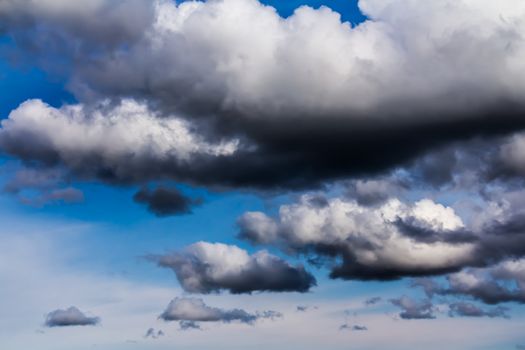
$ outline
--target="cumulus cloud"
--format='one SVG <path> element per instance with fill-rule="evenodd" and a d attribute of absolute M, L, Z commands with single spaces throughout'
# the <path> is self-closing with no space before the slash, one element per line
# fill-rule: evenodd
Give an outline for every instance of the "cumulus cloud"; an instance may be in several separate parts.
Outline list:
<path fill-rule="evenodd" d="M 373 173 L 401 165 L 435 146 L 480 135 L 497 135 L 522 129 L 525 92 L 522 57 L 525 49 L 521 36 L 525 31 L 522 19 L 525 9 L 520 0 L 481 2 L 439 0 L 431 2 L 360 0 L 359 5 L 370 19 L 354 27 L 341 21 L 340 15 L 323 6 L 317 10 L 304 6 L 284 20 L 273 9 L 254 0 L 220 0 L 204 2 L 136 1 L 129 3 L 103 1 L 59 6 L 49 0 L 30 7 L 24 1 L 3 3 L 0 12 L 5 33 L 13 38 L 15 53 L 36 52 L 37 62 L 51 62 L 59 54 L 70 79 L 70 86 L 81 104 L 56 110 L 54 122 L 45 117 L 16 133 L 6 124 L 0 136 L 3 151 L 26 160 L 56 160 L 85 175 L 127 180 L 166 178 L 195 183 L 239 187 L 288 187 L 311 186 L 326 180 Z M 144 100 L 151 109 L 142 123 L 132 118 L 136 126 L 125 141 L 118 131 L 120 123 L 106 123 L 94 116 L 96 126 L 88 135 L 92 145 L 76 146 L 76 137 L 65 138 L 60 131 L 57 143 L 49 142 L 50 129 L 65 131 L 65 124 L 72 127 L 66 135 L 81 133 L 83 123 L 65 110 L 86 110 L 86 106 L 107 98 L 117 105 L 123 100 L 140 105 Z M 382 195 L 367 183 L 359 190 L 375 201 Z M 52 112 L 30 110 L 24 104 L 10 118 L 22 120 L 22 111 L 46 115 Z M 181 120 L 173 121 L 173 114 L 200 130 L 194 135 Z M 119 147 L 107 145 L 112 135 L 123 144 Z M 28 135 L 44 135 L 25 143 Z"/>
<path fill-rule="evenodd" d="M 159 266 L 172 269 L 175 273 L 184 290 L 191 293 L 201 293 L 205 294 L 225 290 L 235 294 L 248 293 L 259 291 L 282 292 L 306 292 L 316 285 L 315 278 L 301 266 L 293 266 L 282 259 L 265 251 L 260 251 L 250 256 L 247 251 L 232 245 L 216 243 L 199 242 L 189 246 L 183 250 L 162 256 L 153 256 L 149 258 L 157 262 Z"/>
<path fill-rule="evenodd" d="M 449 305 L 449 315 L 452 317 L 478 317 L 501 318 L 509 318 L 507 312 L 509 309 L 505 307 L 500 306 L 490 309 L 485 310 L 471 303 L 463 302 L 457 302 Z"/>
<path fill-rule="evenodd" d="M 321 207 L 312 203 L 309 194 L 304 195 L 295 203 L 282 205 L 276 215 L 269 216 L 261 212 L 247 212 L 238 219 L 239 237 L 257 245 L 270 245 L 280 247 L 285 253 L 305 255 L 314 262 L 329 267 L 333 278 L 369 280 L 386 280 L 398 278 L 448 274 L 458 272 L 466 268 L 487 268 L 502 262 L 518 260 L 525 256 L 525 219 L 523 190 L 493 184 L 483 195 L 466 196 L 452 206 L 445 206 L 433 200 L 423 198 L 413 202 L 392 197 L 375 206 L 363 205 L 351 197 L 334 197 L 326 199 L 327 204 Z M 500 276 L 510 276 L 502 272 Z"/>
<path fill-rule="evenodd" d="M 193 207 L 202 203 L 202 198 L 193 199 L 186 196 L 177 189 L 160 186 L 154 189 L 153 191 L 147 188 L 143 188 L 136 193 L 133 198 L 135 202 L 147 205 L 149 211 L 160 217 L 164 216 L 177 215 L 191 214 Z"/>
<path fill-rule="evenodd" d="M 195 329 L 201 329 L 197 322 L 219 322 L 226 323 L 237 322 L 251 324 L 261 319 L 274 319 L 283 315 L 274 311 L 268 311 L 253 313 L 249 313 L 244 310 L 240 309 L 224 310 L 206 305 L 202 299 L 190 298 L 174 298 L 168 305 L 165 311 L 158 317 L 166 321 L 178 321 L 182 330 Z"/>
<path fill-rule="evenodd" d="M 96 325 L 100 322 L 100 318 L 96 317 L 88 317 L 76 307 L 72 306 L 64 310 L 58 309 L 47 314 L 45 320 L 45 325 L 48 327 L 56 327 L 79 326 L 92 326 Z"/>
<path fill-rule="evenodd" d="M 464 227 L 464 223 L 452 208 L 444 206 L 427 199 L 409 205 L 396 199 L 392 199 L 377 207 L 360 206 L 356 201 L 339 198 L 330 199 L 327 206 L 320 208 L 312 205 L 309 200 L 309 195 L 304 195 L 296 204 L 282 205 L 277 218 L 271 218 L 260 212 L 250 212 L 245 214 L 238 220 L 241 237 L 255 244 L 275 244 L 287 251 L 341 258 L 340 263 L 332 264 L 333 259 L 329 262 L 332 277 L 348 279 L 394 279 L 402 277 L 444 273 L 457 270 L 469 262 L 476 247 L 474 243 L 466 242 L 449 242 L 448 235 Z M 423 231 L 428 230 L 437 236 L 433 240 L 416 239 L 399 228 L 399 222 L 407 222 Z"/>
<path fill-rule="evenodd" d="M 430 300 L 424 300 L 418 301 L 413 299 L 406 296 L 401 297 L 396 299 L 391 299 L 390 302 L 394 305 L 402 309 L 402 312 L 398 315 L 403 319 L 431 319 L 435 318 L 434 313 L 434 307 Z"/>

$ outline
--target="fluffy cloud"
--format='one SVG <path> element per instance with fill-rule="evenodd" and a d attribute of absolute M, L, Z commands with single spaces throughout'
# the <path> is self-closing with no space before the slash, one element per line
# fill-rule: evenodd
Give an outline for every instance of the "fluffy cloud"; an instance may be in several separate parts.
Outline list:
<path fill-rule="evenodd" d="M 63 310 L 59 309 L 51 312 L 47 314 L 45 321 L 45 325 L 48 327 L 56 327 L 79 326 L 91 326 L 96 325 L 100 322 L 100 318 L 96 317 L 88 317 L 77 308 L 73 306 L 67 309 Z"/>
<path fill-rule="evenodd" d="M 159 317 L 165 321 L 179 321 L 181 328 L 185 330 L 190 329 L 199 329 L 198 322 L 221 322 L 226 323 L 237 322 L 251 324 L 260 319 L 273 319 L 277 317 L 281 317 L 281 314 L 273 311 L 267 311 L 260 313 L 249 313 L 241 309 L 225 310 L 206 305 L 202 299 L 188 298 L 174 298 L 168 305 L 166 309 Z"/>
<path fill-rule="evenodd" d="M 133 198 L 137 203 L 146 204 L 149 211 L 160 217 L 164 216 L 190 214 L 193 207 L 202 203 L 202 199 L 194 199 L 187 197 L 177 189 L 160 186 L 152 191 L 147 188 L 143 188 L 136 193 Z"/>
<path fill-rule="evenodd" d="M 122 101 L 116 106 L 104 103 L 93 108 L 81 105 L 66 106 L 56 109 L 38 100 L 31 100 L 23 104 L 9 115 L 9 119 L 1 121 L 0 144 L 5 151 L 23 158 L 27 157 L 35 158 L 47 164 L 64 163 L 74 172 L 96 176 L 110 180 L 132 181 L 148 177 L 148 171 L 144 167 L 145 163 L 158 170 L 152 170 L 156 175 L 159 168 L 171 166 L 175 169 L 185 167 L 193 157 L 218 157 L 234 153 L 236 149 L 236 141 L 213 144 L 207 142 L 191 132 L 188 123 L 175 117 L 160 119 L 145 105 L 129 100 Z"/>
<path fill-rule="evenodd" d="M 469 262 L 476 247 L 474 243 L 466 242 L 450 242 L 449 236 L 462 229 L 465 225 L 452 208 L 441 205 L 430 200 L 422 200 L 412 204 L 406 204 L 396 199 L 392 199 L 377 207 L 360 206 L 356 201 L 339 198 L 331 198 L 327 205 L 321 208 L 312 204 L 308 195 L 304 195 L 297 204 L 281 206 L 278 219 L 271 218 L 260 212 L 245 213 L 239 220 L 240 236 L 256 244 L 278 244 L 285 250 L 331 257 L 342 257 L 340 265 L 332 265 L 331 277 L 350 279 L 395 279 L 400 277 L 442 273 L 459 269 Z M 400 229 L 400 223 L 408 223 L 422 233 L 430 232 L 434 235 L 433 239 L 423 236 L 418 239 Z"/>
<path fill-rule="evenodd" d="M 390 302 L 394 305 L 402 309 L 402 312 L 398 315 L 403 319 L 431 319 L 435 318 L 434 313 L 434 307 L 430 301 L 431 300 L 424 300 L 418 301 L 410 298 L 404 295 L 403 297 L 395 299 L 391 299 Z"/>
<path fill-rule="evenodd" d="M 254 0 L 212 0 L 205 2 L 135 1 L 129 3 L 104 1 L 60 6 L 51 1 L 42 1 L 36 6 L 26 6 L 25 1 L 3 3 L 0 12 L 5 32 L 14 39 L 16 54 L 37 52 L 38 62 L 54 62 L 58 53 L 70 79 L 70 86 L 83 104 L 65 110 L 84 109 L 94 101 L 109 99 L 118 104 L 123 99 L 146 101 L 153 111 L 144 113 L 153 118 L 128 121 L 134 125 L 129 139 L 123 139 L 116 125 L 96 118 L 88 139 L 101 141 L 95 146 L 78 147 L 75 136 L 83 129 L 78 119 L 60 116 L 62 123 L 43 118 L 21 133 L 4 132 L 0 137 L 4 151 L 26 160 L 41 160 L 50 156 L 76 170 L 89 170 L 89 176 L 110 175 L 117 179 L 169 178 L 193 183 L 248 187 L 287 187 L 310 186 L 325 180 L 380 171 L 402 164 L 436 145 L 477 136 L 510 132 L 524 128 L 525 86 L 523 57 L 525 46 L 521 38 L 525 30 L 522 19 L 525 9 L 520 0 L 504 0 L 496 3 L 440 0 L 431 2 L 361 0 L 359 6 L 370 19 L 354 27 L 341 21 L 339 15 L 325 7 L 316 10 L 303 6 L 287 19 L 280 18 L 275 10 Z M 184 118 L 204 134 L 203 140 L 188 131 L 185 123 L 173 121 L 172 114 Z M 51 128 L 61 135 L 56 143 L 46 140 Z M 106 142 L 112 135 L 123 143 L 119 148 Z M 44 136 L 27 143 L 26 134 Z M 235 147 L 237 139 L 243 140 L 243 147 Z M 190 161 L 180 167 L 180 158 Z M 72 126 L 68 134 L 62 124 Z"/>
<path fill-rule="evenodd" d="M 280 258 L 263 251 L 250 255 L 244 250 L 235 246 L 216 243 L 198 242 L 178 252 L 162 256 L 151 256 L 150 259 L 154 260 L 160 266 L 172 269 L 175 273 L 184 290 L 191 293 L 210 293 L 225 290 L 235 294 L 246 293 L 257 291 L 286 292 L 307 292 L 311 287 L 316 285 L 316 279 L 301 266 L 293 266 Z"/>

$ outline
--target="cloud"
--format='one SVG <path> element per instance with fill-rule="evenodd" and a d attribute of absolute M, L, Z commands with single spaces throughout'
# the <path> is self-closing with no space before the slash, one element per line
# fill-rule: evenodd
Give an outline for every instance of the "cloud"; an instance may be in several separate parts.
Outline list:
<path fill-rule="evenodd" d="M 168 188 L 161 186 L 156 188 L 152 191 L 147 188 L 143 188 L 136 193 L 133 198 L 135 202 L 147 205 L 149 211 L 160 217 L 165 216 L 190 214 L 193 207 L 202 203 L 202 199 L 194 199 L 187 197 L 176 188 Z"/>
<path fill-rule="evenodd" d="M 47 314 L 45 321 L 45 325 L 48 327 L 56 327 L 79 326 L 92 326 L 96 325 L 100 323 L 100 318 L 96 317 L 88 317 L 77 308 L 73 306 L 67 309 L 63 310 L 59 309 L 51 312 Z"/>
<path fill-rule="evenodd" d="M 448 276 L 446 285 L 441 284 L 433 280 L 427 279 L 416 281 L 413 285 L 417 287 L 422 287 L 428 296 L 440 295 L 447 296 L 447 295 L 466 296 L 482 301 L 488 304 L 495 304 L 509 302 L 525 303 L 525 259 L 519 259 L 517 260 L 508 260 L 487 268 L 469 269 Z"/>
<path fill-rule="evenodd" d="M 4 4 L 0 9 L 4 32 L 14 40 L 14 53 L 30 55 L 45 68 L 59 60 L 79 105 L 57 109 L 20 107 L 9 116 L 16 129 L 5 123 L 0 136 L 3 151 L 24 160 L 60 162 L 81 175 L 117 181 L 140 181 L 166 179 L 206 185 L 267 188 L 312 187 L 325 181 L 381 172 L 404 164 L 440 145 L 477 136 L 507 134 L 522 129 L 525 94 L 522 57 L 525 49 L 521 36 L 525 31 L 521 18 L 525 11 L 520 0 L 508 0 L 496 3 L 440 0 L 431 2 L 361 0 L 358 4 L 370 19 L 355 27 L 341 22 L 340 15 L 325 7 L 315 10 L 304 5 L 284 20 L 275 10 L 254 0 L 226 0 L 202 2 L 136 1 L 126 4 L 104 0 L 93 4 L 83 1 L 81 6 L 44 1 L 30 7 L 25 2 Z M 140 105 L 140 117 L 117 117 L 125 104 Z M 76 134 L 84 135 L 86 120 L 94 120 L 88 138 L 78 146 Z M 95 106 L 108 99 L 116 110 L 100 113 Z M 33 123 L 20 115 L 29 113 L 40 116 Z M 372 191 L 367 199 L 377 200 L 378 191 Z M 133 130 L 124 138 L 121 129 Z M 55 143 L 48 138 L 59 134 Z"/>
<path fill-rule="evenodd" d="M 68 185 L 63 171 L 59 169 L 37 169 L 23 168 L 16 171 L 12 177 L 10 177 L 4 186 L 3 192 L 16 196 L 21 203 L 32 206 L 41 207 L 45 205 L 59 203 L 78 203 L 84 201 L 84 195 L 82 191 Z"/>
<path fill-rule="evenodd" d="M 403 310 L 399 315 L 402 319 L 408 319 L 406 320 L 417 319 L 434 319 L 434 307 L 430 300 L 425 300 L 417 301 L 406 296 L 401 297 L 396 299 L 391 299 L 390 301 L 393 305 L 397 306 Z"/>
<path fill-rule="evenodd" d="M 179 321 L 180 330 L 186 331 L 187 330 L 202 330 L 198 323 L 197 323 L 193 321 Z"/>
<path fill-rule="evenodd" d="M 365 301 L 365 305 L 368 306 L 375 305 L 383 300 L 382 299 L 381 297 L 373 297 L 366 300 Z"/>
<path fill-rule="evenodd" d="M 408 204 L 393 198 L 377 207 L 361 206 L 355 201 L 342 198 L 330 198 L 326 207 L 319 208 L 311 204 L 308 195 L 303 195 L 297 204 L 282 205 L 277 218 L 271 218 L 260 212 L 248 212 L 239 219 L 240 237 L 255 244 L 270 244 L 280 246 L 283 250 L 330 258 L 324 263 L 331 268 L 331 277 L 335 278 L 367 280 L 371 279 L 386 280 L 410 276 L 441 274 L 460 269 L 471 261 L 476 245 L 470 242 L 449 242 L 445 237 L 463 228 L 465 224 L 453 209 L 427 199 Z M 415 239 L 399 229 L 398 221 L 409 222 L 422 230 L 428 230 L 436 233 L 436 238 L 429 241 Z"/>
<path fill-rule="evenodd" d="M 508 308 L 500 306 L 488 310 L 484 310 L 471 303 L 463 302 L 457 302 L 449 305 L 449 315 L 452 317 L 460 316 L 458 317 L 473 317 L 506 318 L 510 318 L 507 314 Z"/>
<path fill-rule="evenodd" d="M 315 278 L 301 266 L 293 266 L 280 258 L 262 250 L 250 256 L 246 251 L 235 246 L 216 243 L 199 242 L 189 246 L 183 250 L 162 256 L 153 256 L 149 258 L 157 262 L 159 266 L 172 269 L 175 273 L 183 289 L 188 292 L 206 294 L 225 290 L 234 294 L 249 293 L 256 291 L 283 292 L 306 292 L 316 285 Z"/>
<path fill-rule="evenodd" d="M 236 148 L 236 141 L 215 144 L 211 144 L 191 132 L 188 123 L 175 117 L 160 118 L 145 105 L 131 100 L 122 101 L 117 105 L 102 103 L 94 107 L 79 105 L 64 106 L 59 109 L 50 106 L 39 100 L 29 100 L 9 114 L 9 119 L 1 121 L 0 138 L 0 145 L 6 152 L 24 159 L 31 158 L 46 164 L 64 163 L 73 173 L 99 177 L 107 181 L 122 181 L 127 182 L 140 181 L 162 173 L 162 168 L 172 167 L 177 171 L 191 165 L 190 160 L 195 157 L 212 158 L 234 153 Z"/>
<path fill-rule="evenodd" d="M 344 324 L 339 327 L 339 330 L 344 330 L 361 331 L 368 331 L 368 329 L 366 326 L 356 325 L 351 326 L 347 324 Z"/>
<path fill-rule="evenodd" d="M 164 336 L 164 332 L 161 330 L 156 331 L 154 328 L 149 328 L 144 336 L 144 338 L 158 339 L 159 338 L 163 336 Z"/>
<path fill-rule="evenodd" d="M 315 306 L 299 305 L 296 307 L 296 311 L 299 312 L 306 312 L 312 310 L 312 309 L 317 310 L 318 308 L 319 307 Z"/>
<path fill-rule="evenodd" d="M 252 314 L 240 309 L 225 310 L 207 306 L 202 299 L 190 298 L 174 298 L 168 305 L 165 311 L 158 317 L 166 321 L 179 321 L 181 329 L 185 330 L 192 329 L 201 329 L 196 322 L 219 322 L 226 323 L 237 322 L 251 324 L 261 319 L 272 319 L 283 316 L 281 314 L 273 311 L 258 312 Z"/>

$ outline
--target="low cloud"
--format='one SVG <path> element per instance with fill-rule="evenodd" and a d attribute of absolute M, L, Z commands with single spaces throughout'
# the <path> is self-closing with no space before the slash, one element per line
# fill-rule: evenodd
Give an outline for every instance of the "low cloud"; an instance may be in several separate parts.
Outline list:
<path fill-rule="evenodd" d="M 92 326 L 96 325 L 100 323 L 100 318 L 96 317 L 88 317 L 76 307 L 72 306 L 65 310 L 59 309 L 48 313 L 45 319 L 45 325 L 48 327 L 57 327 L 80 326 Z"/>
<path fill-rule="evenodd" d="M 500 306 L 490 309 L 483 309 L 471 303 L 463 302 L 457 302 L 449 305 L 449 316 L 454 317 L 478 317 L 501 318 L 510 318 L 507 313 L 509 310 L 508 308 Z"/>
<path fill-rule="evenodd" d="M 144 336 L 144 338 L 146 338 L 157 339 L 165 335 L 163 331 L 161 330 L 156 330 L 153 328 L 149 328 Z"/>
<path fill-rule="evenodd" d="M 184 330 L 193 329 L 200 329 L 199 322 L 218 322 L 227 323 L 236 322 L 248 324 L 252 324 L 261 319 L 274 319 L 283 316 L 275 311 L 269 311 L 249 313 L 244 310 L 240 309 L 224 310 L 206 305 L 202 299 L 192 298 L 174 298 L 168 305 L 165 311 L 158 317 L 165 321 L 179 321 L 180 328 Z"/>
<path fill-rule="evenodd" d="M 316 285 L 316 279 L 300 265 L 292 266 L 284 260 L 265 251 L 260 251 L 250 256 L 246 251 L 235 246 L 216 243 L 198 242 L 180 251 L 161 256 L 150 256 L 149 259 L 155 261 L 159 266 L 172 269 L 175 273 L 183 289 L 188 292 L 206 294 L 225 290 L 234 294 L 251 293 L 257 291 L 282 292 L 306 292 Z"/>
<path fill-rule="evenodd" d="M 435 319 L 434 311 L 434 307 L 430 300 L 424 300 L 418 301 L 413 299 L 406 296 L 401 297 L 396 299 L 391 299 L 390 302 L 394 305 L 402 309 L 401 313 L 398 315 L 403 319 L 409 320 L 414 319 Z"/>
<path fill-rule="evenodd" d="M 339 327 L 340 332 L 341 331 L 344 330 L 361 331 L 368 331 L 368 329 L 366 326 L 358 325 L 352 325 L 344 324 Z"/>
<path fill-rule="evenodd" d="M 446 283 L 443 284 L 431 279 L 420 279 L 413 282 L 413 286 L 422 288 L 429 297 L 436 295 L 447 296 L 464 296 L 481 301 L 488 304 L 496 304 L 510 302 L 525 303 L 525 259 L 509 260 L 488 268 L 473 268 L 450 275 L 446 278 Z"/>
<path fill-rule="evenodd" d="M 380 297 L 373 297 L 366 300 L 365 301 L 365 305 L 368 306 L 375 305 L 382 301 L 382 298 Z"/>

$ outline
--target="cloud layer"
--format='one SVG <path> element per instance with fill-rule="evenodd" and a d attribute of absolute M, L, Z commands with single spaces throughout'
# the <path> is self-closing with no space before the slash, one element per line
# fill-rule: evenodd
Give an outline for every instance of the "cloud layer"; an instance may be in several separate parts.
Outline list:
<path fill-rule="evenodd" d="M 496 3 L 440 0 L 431 2 L 360 0 L 359 5 L 369 19 L 355 27 L 341 21 L 338 14 L 325 7 L 316 10 L 303 6 L 287 19 L 280 18 L 274 9 L 253 0 L 217 0 L 204 2 L 134 1 L 125 4 L 107 1 L 85 4 L 84 10 L 43 0 L 36 8 L 21 2 L 3 4 L 0 11 L 5 32 L 14 40 L 17 55 L 31 54 L 32 60 L 50 70 L 58 55 L 79 105 L 56 110 L 32 100 L 13 112 L 0 135 L 3 151 L 26 160 L 58 161 L 85 176 L 122 181 L 140 181 L 163 178 L 202 184 L 234 187 L 283 188 L 318 185 L 322 181 L 378 172 L 404 163 L 439 145 L 476 136 L 497 135 L 522 129 L 525 94 L 523 57 L 525 46 L 521 38 L 525 30 L 523 4 L 518 0 L 506 0 Z M 109 101 L 115 108 L 98 108 L 102 101 Z M 76 142 L 80 133 L 88 135 L 80 145 Z M 126 137 L 120 130 L 131 129 Z M 511 159 L 518 153 L 508 150 Z M 50 135 L 61 135 L 52 141 Z"/>

